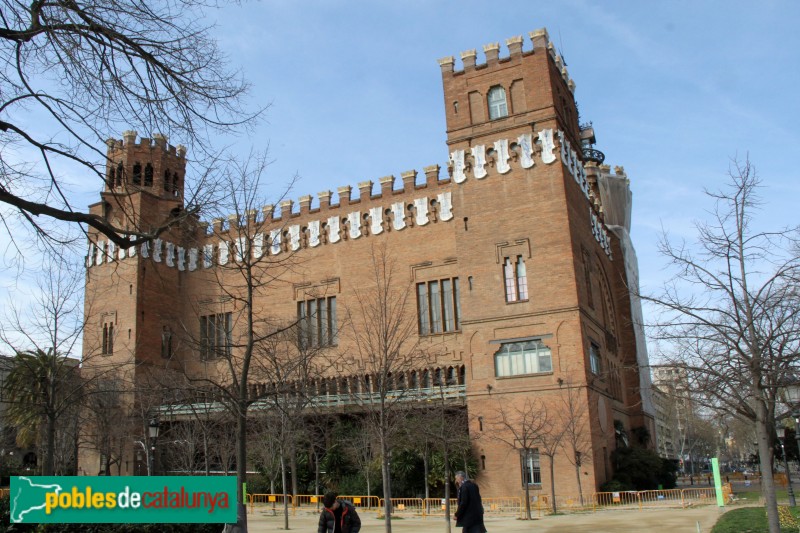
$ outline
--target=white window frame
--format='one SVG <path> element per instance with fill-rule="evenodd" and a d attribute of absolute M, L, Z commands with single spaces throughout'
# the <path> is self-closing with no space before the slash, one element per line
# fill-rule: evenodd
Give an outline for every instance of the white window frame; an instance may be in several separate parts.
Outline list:
<path fill-rule="evenodd" d="M 507 102 L 506 91 L 502 86 L 497 85 L 490 88 L 488 92 L 487 99 L 489 111 L 489 119 L 494 120 L 506 117 L 509 115 Z"/>
<path fill-rule="evenodd" d="M 552 373 L 552 350 L 544 344 L 541 339 L 530 339 L 528 340 L 514 341 L 503 343 L 494 355 L 495 365 L 495 377 L 507 377 Z"/>

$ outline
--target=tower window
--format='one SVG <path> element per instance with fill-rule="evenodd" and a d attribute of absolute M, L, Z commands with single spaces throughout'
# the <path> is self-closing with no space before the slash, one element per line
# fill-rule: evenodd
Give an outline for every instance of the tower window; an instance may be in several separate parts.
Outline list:
<path fill-rule="evenodd" d="M 115 169 L 112 165 L 109 170 L 109 172 L 107 180 L 107 185 L 109 189 L 114 188 L 115 184 L 116 174 Z"/>
<path fill-rule="evenodd" d="M 151 164 L 147 163 L 145 167 L 144 178 L 144 186 L 148 187 L 152 187 L 153 183 L 153 168 Z"/>
<path fill-rule="evenodd" d="M 133 165 L 132 179 L 134 185 L 141 185 L 142 179 L 142 168 L 141 164 L 137 162 Z"/>
<path fill-rule="evenodd" d="M 488 95 L 489 115 L 490 121 L 508 116 L 508 109 L 505 89 L 500 86 L 495 86 L 490 89 Z"/>
<path fill-rule="evenodd" d="M 506 299 L 507 302 L 515 302 L 528 300 L 527 276 L 525 264 L 522 256 L 517 256 L 512 262 L 512 258 L 505 258 L 503 268 Z"/>
<path fill-rule="evenodd" d="M 113 323 L 105 323 L 103 326 L 102 339 L 101 354 L 105 355 L 109 355 L 113 354 L 114 334 L 114 327 Z"/>
<path fill-rule="evenodd" d="M 172 192 L 174 196 L 178 196 L 179 186 L 179 178 L 177 173 L 174 173 L 173 175 Z"/>
<path fill-rule="evenodd" d="M 123 175 L 123 170 L 124 168 L 122 163 L 121 162 L 117 165 L 117 169 L 115 179 L 115 184 L 117 187 L 121 187 L 122 183 Z"/>
<path fill-rule="evenodd" d="M 598 346 L 593 343 L 590 346 L 590 369 L 593 374 L 598 375 L 601 373 L 601 358 Z"/>
<path fill-rule="evenodd" d="M 169 170 L 165 170 L 164 175 L 164 191 L 170 191 L 171 186 L 171 182 Z"/>

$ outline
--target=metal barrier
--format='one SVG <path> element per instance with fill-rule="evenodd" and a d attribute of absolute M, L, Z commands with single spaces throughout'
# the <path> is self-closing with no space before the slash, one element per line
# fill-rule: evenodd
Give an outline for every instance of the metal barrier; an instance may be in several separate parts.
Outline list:
<path fill-rule="evenodd" d="M 322 507 L 322 495 L 297 495 L 292 497 L 292 502 L 293 506 L 297 508 L 312 507 L 316 508 L 317 506 Z"/>
<path fill-rule="evenodd" d="M 360 509 L 362 508 L 369 509 L 377 508 L 380 504 L 381 499 L 377 496 L 349 495 L 339 495 L 337 499 L 346 500 L 351 503 L 356 507 Z"/>
<path fill-rule="evenodd" d="M 256 504 L 265 504 L 272 507 L 273 511 L 277 511 L 278 507 L 283 508 L 284 502 L 284 494 L 248 494 L 248 498 L 250 505 L 250 513 L 253 514 Z M 293 499 L 291 495 L 287 495 L 286 500 L 292 511 L 292 515 L 294 515 L 296 508 L 293 504 Z"/>
<path fill-rule="evenodd" d="M 421 498 L 391 498 L 390 503 L 391 515 L 402 513 L 423 514 L 424 510 L 424 500 Z M 385 503 L 385 499 L 380 499 L 379 501 L 378 518 L 382 517 Z"/>
<path fill-rule="evenodd" d="M 0 497 L 10 497 L 10 488 L 0 488 Z"/>
<path fill-rule="evenodd" d="M 427 498 L 423 500 L 423 516 L 443 516 L 445 511 L 445 498 Z M 450 511 L 452 515 L 457 507 L 457 498 L 450 498 Z"/>
<path fill-rule="evenodd" d="M 617 507 L 632 508 L 636 507 L 640 509 L 658 507 L 677 507 L 684 508 L 691 505 L 704 505 L 716 503 L 716 490 L 712 487 L 706 488 L 674 489 L 667 490 L 629 491 L 594 493 L 593 498 L 594 504 L 592 509 L 596 511 L 598 507 Z M 729 483 L 722 486 L 723 497 L 726 502 L 732 502 L 732 491 Z"/>
<path fill-rule="evenodd" d="M 640 509 L 647 507 L 668 507 L 677 506 L 684 507 L 683 491 L 679 489 L 669 489 L 667 490 L 655 490 L 639 491 L 638 496 Z"/>
<path fill-rule="evenodd" d="M 482 501 L 485 513 L 490 515 L 505 516 L 521 516 L 524 512 L 522 498 L 516 497 L 503 497 L 499 498 L 483 498 Z"/>
<path fill-rule="evenodd" d="M 593 510 L 597 510 L 598 507 L 615 507 L 632 508 L 639 507 L 639 500 L 638 493 L 634 491 L 617 491 L 613 492 L 600 492 L 594 493 L 592 497 L 593 502 Z"/>

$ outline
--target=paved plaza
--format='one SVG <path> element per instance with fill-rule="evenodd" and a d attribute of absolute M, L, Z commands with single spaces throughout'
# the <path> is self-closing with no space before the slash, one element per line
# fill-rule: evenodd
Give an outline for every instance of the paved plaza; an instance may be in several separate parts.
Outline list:
<path fill-rule="evenodd" d="M 724 511 L 715 506 L 710 505 L 686 509 L 620 510 L 579 513 L 544 517 L 528 521 L 511 518 L 487 518 L 486 527 L 489 533 L 639 533 L 653 531 L 667 531 L 671 533 L 708 533 Z M 441 533 L 446 532 L 442 517 L 405 517 L 391 521 L 393 533 Z M 285 531 L 283 515 L 273 516 L 270 512 L 258 509 L 249 516 L 249 531 L 257 533 Z M 296 516 L 290 516 L 289 527 L 292 531 L 312 532 L 317 530 L 318 514 L 299 510 Z M 377 519 L 375 512 L 363 512 L 362 516 L 362 533 L 381 533 L 384 527 L 383 520 Z M 461 528 L 456 528 L 451 520 L 451 533 L 460 533 Z"/>

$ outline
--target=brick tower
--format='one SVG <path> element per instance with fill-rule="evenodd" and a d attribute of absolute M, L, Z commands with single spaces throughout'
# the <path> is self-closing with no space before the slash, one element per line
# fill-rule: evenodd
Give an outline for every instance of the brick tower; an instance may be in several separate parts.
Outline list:
<path fill-rule="evenodd" d="M 453 212 L 468 214 L 455 228 L 459 273 L 470 283 L 462 293 L 462 326 L 465 345 L 470 435 L 477 435 L 482 468 L 478 481 L 488 494 L 511 494 L 526 476 L 533 489 L 550 485 L 545 449 L 538 445 L 530 453 L 508 446 L 508 434 L 500 441 L 483 431 L 502 405 L 512 414 L 533 397 L 545 405 L 551 427 L 566 419 L 563 403 L 568 396 L 578 403 L 572 415 L 591 442 L 583 451 L 580 469 L 583 488 L 592 490 L 611 476 L 610 452 L 632 432 L 654 434 L 652 419 L 642 411 L 636 341 L 632 330 L 626 271 L 620 242 L 603 221 L 612 207 L 604 205 L 599 183 L 611 177 L 598 150 L 581 150 L 595 141 L 591 127 L 581 128 L 574 97 L 575 85 L 543 29 L 531 33 L 532 50 L 523 51 L 523 37 L 507 39 L 508 56 L 500 58 L 498 42 L 483 46 L 486 62 L 478 65 L 475 50 L 462 52 L 463 70 L 456 70 L 453 56 L 439 60 L 442 74 L 453 187 Z M 559 481 L 560 493 L 577 494 L 574 460 L 559 450 L 555 457 L 556 472 L 574 472 Z M 525 370 L 514 368 L 528 352 L 512 352 L 521 346 L 546 347 L 550 358 Z"/>
<path fill-rule="evenodd" d="M 161 350 L 171 350 L 171 332 L 179 318 L 170 312 L 178 298 L 178 277 L 175 269 L 165 268 L 167 262 L 173 262 L 174 249 L 162 246 L 160 238 L 142 247 L 121 248 L 90 227 L 84 317 L 83 369 L 85 375 L 92 376 L 92 387 L 123 392 L 119 394 L 105 394 L 107 403 L 133 408 L 135 399 L 132 390 L 143 369 L 157 362 L 161 364 Z M 183 192 L 186 161 L 186 148 L 169 146 L 166 137 L 158 134 L 152 139 L 143 138 L 136 142 L 136 131 L 125 131 L 122 140 L 108 139 L 106 182 L 99 202 L 90 206 L 90 213 L 106 218 L 118 227 L 133 231 L 148 232 L 161 225 L 174 210 L 183 208 Z M 127 441 L 129 447 L 132 440 L 121 435 L 104 435 L 110 428 L 99 429 L 86 425 L 83 437 L 89 445 L 80 448 L 82 473 L 94 475 L 101 471 L 126 474 L 137 473 L 136 465 L 143 462 L 143 451 L 139 449 L 134 461 L 120 459 L 131 456 L 131 449 L 117 450 L 110 441 Z M 118 419 L 114 431 L 137 433 L 135 429 L 123 427 Z M 173 230 L 165 235 L 175 235 L 179 231 Z"/>

